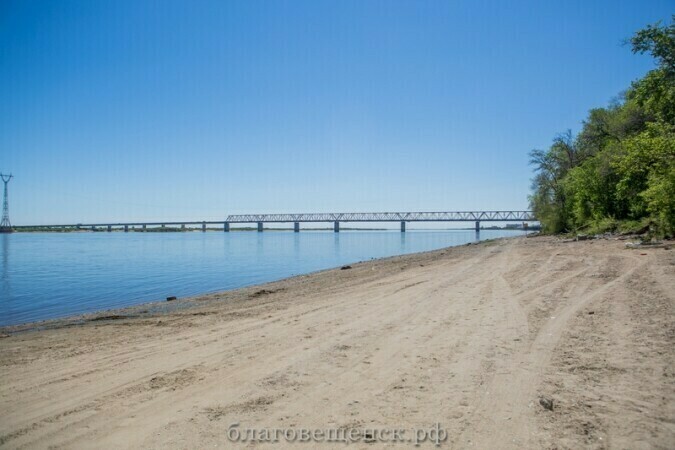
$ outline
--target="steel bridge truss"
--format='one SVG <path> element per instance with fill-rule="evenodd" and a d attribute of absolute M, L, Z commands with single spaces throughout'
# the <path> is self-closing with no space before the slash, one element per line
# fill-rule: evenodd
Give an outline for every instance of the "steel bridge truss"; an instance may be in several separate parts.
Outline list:
<path fill-rule="evenodd" d="M 265 223 L 282 222 L 383 222 L 398 221 L 405 222 L 456 221 L 531 221 L 536 220 L 532 211 L 454 211 L 450 212 L 385 212 L 363 213 L 313 213 L 291 214 L 255 214 L 231 215 L 225 220 L 230 223 L 248 223 L 261 222 Z"/>

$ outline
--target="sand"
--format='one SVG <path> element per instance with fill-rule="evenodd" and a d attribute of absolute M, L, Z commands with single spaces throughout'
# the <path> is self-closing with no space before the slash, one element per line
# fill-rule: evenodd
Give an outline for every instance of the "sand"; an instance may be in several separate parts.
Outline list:
<path fill-rule="evenodd" d="M 174 312 L 160 313 L 149 307 L 32 327 L 4 329 L 0 345 L 0 445 L 7 448 L 283 448 L 293 445 L 282 438 L 279 442 L 229 443 L 227 429 L 236 422 L 240 429 L 427 429 L 437 423 L 448 433 L 442 448 L 675 448 L 675 249 L 628 250 L 620 240 L 600 240 L 564 243 L 553 237 L 509 239 L 363 263 L 255 287 L 180 301 Z M 408 448 L 410 444 L 382 440 L 374 443 L 354 442 L 349 448 Z M 305 448 L 345 448 L 344 442 L 294 443 Z M 550 399 L 554 409 L 544 408 Z"/>

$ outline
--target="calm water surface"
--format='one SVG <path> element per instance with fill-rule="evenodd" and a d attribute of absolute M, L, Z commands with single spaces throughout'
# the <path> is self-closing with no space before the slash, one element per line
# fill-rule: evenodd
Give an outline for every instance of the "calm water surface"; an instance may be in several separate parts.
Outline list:
<path fill-rule="evenodd" d="M 304 231 L 300 233 L 287 232 L 127 233 L 17 233 L 0 236 L 0 325 L 16 324 L 138 304 L 163 299 L 170 295 L 181 297 L 241 287 L 369 259 L 431 250 L 475 241 L 478 237 L 473 230 L 453 230 L 449 231 L 345 231 L 340 233 Z M 517 231 L 480 231 L 480 240 L 523 234 Z"/>

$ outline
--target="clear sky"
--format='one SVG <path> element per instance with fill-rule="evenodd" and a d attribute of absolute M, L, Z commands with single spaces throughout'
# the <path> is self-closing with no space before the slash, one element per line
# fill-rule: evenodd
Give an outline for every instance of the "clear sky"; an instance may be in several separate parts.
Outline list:
<path fill-rule="evenodd" d="M 10 211 L 13 224 L 141 220 L 220 220 L 230 213 L 425 210 L 525 209 L 532 174 L 527 155 L 530 149 L 547 147 L 557 132 L 577 129 L 590 108 L 604 105 L 654 66 L 649 56 L 634 56 L 622 42 L 645 24 L 668 19 L 675 10 L 673 1 L 329 1 L 57 1 L 3 0 L 0 4 L 0 171 L 12 171 L 16 178 L 10 183 Z"/>

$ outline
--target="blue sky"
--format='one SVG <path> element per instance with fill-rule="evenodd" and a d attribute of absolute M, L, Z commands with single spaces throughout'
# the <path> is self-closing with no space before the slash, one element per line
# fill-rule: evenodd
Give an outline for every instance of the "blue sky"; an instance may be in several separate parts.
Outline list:
<path fill-rule="evenodd" d="M 123 220 L 219 220 L 232 213 L 275 212 L 512 209 L 526 209 L 531 174 L 527 155 L 530 149 L 546 147 L 558 131 L 577 130 L 590 107 L 603 106 L 654 65 L 650 57 L 633 55 L 621 42 L 646 24 L 669 19 L 674 7 L 672 1 L 164 1 L 4 1 L 0 7 L 0 169 L 16 175 L 10 186 L 10 211 L 13 224 Z"/>

